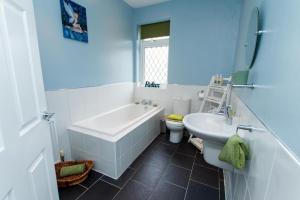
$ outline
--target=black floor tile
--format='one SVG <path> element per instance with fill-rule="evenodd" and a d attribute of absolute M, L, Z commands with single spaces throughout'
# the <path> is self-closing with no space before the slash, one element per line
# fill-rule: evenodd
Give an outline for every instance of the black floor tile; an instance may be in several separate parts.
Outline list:
<path fill-rule="evenodd" d="M 89 174 L 87 179 L 83 182 L 80 184 L 83 185 L 85 187 L 89 188 L 89 187 L 103 176 L 102 174 L 93 170 L 91 170 Z"/>
<path fill-rule="evenodd" d="M 115 198 L 114 200 L 145 200 L 149 198 L 151 194 L 151 190 L 149 190 L 147 186 L 144 185 L 133 180 L 130 180 L 126 186 L 121 190 Z"/>
<path fill-rule="evenodd" d="M 195 156 L 197 148 L 196 150 L 196 148 L 193 144 L 186 142 L 184 142 L 180 144 L 177 150 L 177 152 L 181 153 L 182 154 L 190 155 L 191 156 Z"/>
<path fill-rule="evenodd" d="M 155 147 L 161 143 L 155 142 L 154 144 L 154 142 L 148 146 L 143 152 L 141 155 L 142 156 L 144 156 L 152 152 Z"/>
<path fill-rule="evenodd" d="M 219 181 L 220 186 L 220 190 L 224 190 L 222 191 L 226 190 L 224 188 L 224 181 L 222 180 Z"/>
<path fill-rule="evenodd" d="M 155 145 L 155 147 L 153 149 L 154 152 L 156 152 L 170 156 L 175 152 L 177 147 L 172 145 L 168 145 L 163 143 L 162 143 Z"/>
<path fill-rule="evenodd" d="M 190 181 L 186 196 L 185 200 L 201 200 L 199 199 L 208 200 L 219 200 L 219 190 L 214 189 L 210 187 L 197 183 L 193 181 Z"/>
<path fill-rule="evenodd" d="M 224 180 L 224 176 L 223 171 L 222 169 L 219 169 L 219 179 Z"/>
<path fill-rule="evenodd" d="M 171 161 L 173 164 L 183 167 L 187 169 L 192 169 L 193 161 L 194 163 L 194 158 L 192 157 L 181 154 L 176 153 L 172 158 Z"/>
<path fill-rule="evenodd" d="M 167 182 L 162 181 L 162 182 L 159 183 L 152 195 L 150 199 L 151 200 L 184 200 L 185 192 L 186 190 L 182 188 L 176 186 Z"/>
<path fill-rule="evenodd" d="M 158 152 L 154 151 L 152 151 L 152 152 L 145 155 L 144 156 L 143 162 L 144 164 L 148 164 L 153 165 L 158 168 L 163 169 L 168 165 L 170 158 L 171 157 L 165 154 L 162 154 Z"/>
<path fill-rule="evenodd" d="M 170 135 L 166 133 L 163 133 L 161 134 L 157 137 L 155 141 L 159 143 L 164 143 L 169 144 L 170 142 L 169 141 L 169 137 Z"/>
<path fill-rule="evenodd" d="M 74 200 L 78 197 L 84 192 L 87 190 L 83 187 L 79 185 L 76 186 L 64 188 L 59 188 L 59 194 L 60 200 Z"/>
<path fill-rule="evenodd" d="M 153 154 L 158 154 L 160 153 L 158 152 L 155 153 L 154 150 L 157 146 L 158 145 L 160 144 L 153 144 L 149 146 L 148 146 L 144 152 L 143 150 L 143 153 L 139 156 L 142 157 L 147 157 Z"/>
<path fill-rule="evenodd" d="M 221 180 L 219 180 L 220 186 L 220 190 L 224 190 L 224 180 L 219 179 Z"/>
<path fill-rule="evenodd" d="M 150 189 L 154 189 L 162 175 L 163 170 L 152 165 L 145 164 L 141 166 L 141 167 L 136 173 L 133 178 L 135 180 L 146 185 Z"/>
<path fill-rule="evenodd" d="M 137 170 L 138 169 L 142 166 L 144 159 L 144 157 L 143 156 L 139 156 L 130 166 L 130 168 Z"/>
<path fill-rule="evenodd" d="M 220 200 L 225 200 L 225 194 L 224 185 L 222 190 L 222 187 L 220 190 Z M 224 183 L 223 182 L 223 184 L 224 184 Z"/>
<path fill-rule="evenodd" d="M 169 165 L 165 172 L 164 173 L 163 179 L 176 185 L 186 188 L 188 183 L 191 171 L 183 168 L 172 165 Z"/>
<path fill-rule="evenodd" d="M 85 193 L 78 199 L 81 200 L 100 200 L 98 199 L 105 200 L 112 200 L 117 193 L 119 192 L 119 188 L 118 188 L 100 180 L 94 185 Z"/>
<path fill-rule="evenodd" d="M 220 194 L 220 200 L 225 200 L 225 195 L 224 182 L 223 180 L 220 180 L 220 192 L 219 190 Z"/>
<path fill-rule="evenodd" d="M 122 175 L 118 180 L 113 179 L 107 176 L 104 176 L 100 179 L 103 180 L 112 184 L 121 188 L 124 187 L 124 186 L 129 180 L 133 175 L 135 171 L 135 170 L 128 168 Z"/>
<path fill-rule="evenodd" d="M 207 163 L 204 159 L 203 155 L 199 153 L 197 153 L 195 161 L 196 164 L 206 167 L 211 169 L 218 170 L 218 168 Z"/>
<path fill-rule="evenodd" d="M 194 165 L 192 172 L 191 179 L 198 182 L 205 184 L 218 189 L 219 187 L 219 180 L 218 171 L 213 170 L 203 167 L 199 165 Z"/>

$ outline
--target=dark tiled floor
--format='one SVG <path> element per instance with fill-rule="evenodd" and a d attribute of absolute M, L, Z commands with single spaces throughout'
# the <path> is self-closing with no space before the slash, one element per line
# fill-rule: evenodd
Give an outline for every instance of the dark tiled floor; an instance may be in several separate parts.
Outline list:
<path fill-rule="evenodd" d="M 187 156 L 179 153 L 175 153 L 172 158 L 171 161 L 172 164 L 182 167 L 189 170 L 193 170 L 192 169 L 194 161 L 195 158 L 191 156 Z"/>
<path fill-rule="evenodd" d="M 91 171 L 87 179 L 82 183 L 80 184 L 83 186 L 87 188 L 89 187 L 99 179 L 102 177 L 102 174 L 99 173 L 95 171 Z"/>
<path fill-rule="evenodd" d="M 188 142 L 186 137 L 181 144 L 173 144 L 168 141 L 168 134 L 162 134 L 154 141 L 117 181 L 94 171 L 91 172 L 87 180 L 81 184 L 77 186 L 59 190 L 60 198 L 62 200 L 127 200 L 197 200 L 201 199 L 206 200 L 224 200 L 224 183 L 223 174 L 221 170 L 204 162 L 203 156 Z"/>
<path fill-rule="evenodd" d="M 128 183 L 120 192 L 114 199 L 121 200 L 140 200 L 147 199 L 150 197 L 152 190 L 151 190 L 145 185 L 134 180 L 130 180 Z"/>
<path fill-rule="evenodd" d="M 106 176 L 103 176 L 101 179 L 116 186 L 121 188 L 125 186 L 126 183 L 130 180 L 133 175 L 134 175 L 135 171 L 135 170 L 130 168 L 126 170 L 121 177 L 117 180 L 111 178 Z"/>

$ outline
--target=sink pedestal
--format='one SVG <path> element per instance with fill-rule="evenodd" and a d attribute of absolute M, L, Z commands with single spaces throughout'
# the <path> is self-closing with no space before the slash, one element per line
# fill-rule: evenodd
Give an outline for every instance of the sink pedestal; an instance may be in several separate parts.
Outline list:
<path fill-rule="evenodd" d="M 223 169 L 229 171 L 233 171 L 233 167 L 229 164 L 219 160 L 218 157 L 225 144 L 212 141 L 206 140 L 204 140 L 204 147 L 203 151 L 204 159 L 206 162 L 212 165 Z"/>

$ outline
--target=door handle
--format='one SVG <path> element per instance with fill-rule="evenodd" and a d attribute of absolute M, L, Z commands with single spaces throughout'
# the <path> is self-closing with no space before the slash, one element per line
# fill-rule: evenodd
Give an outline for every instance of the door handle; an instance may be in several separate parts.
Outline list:
<path fill-rule="evenodd" d="M 42 115 L 42 119 L 49 122 L 51 119 L 55 114 L 56 113 L 43 112 Z"/>

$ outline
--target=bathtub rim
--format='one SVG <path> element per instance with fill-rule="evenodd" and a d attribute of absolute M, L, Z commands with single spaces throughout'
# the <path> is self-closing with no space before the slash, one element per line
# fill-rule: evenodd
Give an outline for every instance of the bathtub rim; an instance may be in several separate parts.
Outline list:
<path fill-rule="evenodd" d="M 90 136 L 102 139 L 111 142 L 116 142 L 132 131 L 139 126 L 149 119 L 163 111 L 164 111 L 165 108 L 161 106 L 156 107 L 152 107 L 155 108 L 149 114 L 145 114 L 139 117 L 132 123 L 126 128 L 122 129 L 121 131 L 114 135 L 110 135 L 86 128 L 80 127 L 75 124 L 78 123 L 88 120 L 95 119 L 95 118 L 103 116 L 119 110 L 134 104 L 132 102 L 131 104 L 127 104 L 111 110 L 106 112 L 100 113 L 96 115 L 86 119 L 77 122 L 72 124 L 71 126 L 67 128 L 69 134 L 72 134 L 72 132 L 80 133 L 82 134 L 86 134 Z"/>
<path fill-rule="evenodd" d="M 132 125 L 136 123 L 157 110 L 157 107 L 145 105 L 130 103 L 111 110 L 106 112 L 100 113 L 96 115 L 80 121 L 73 123 L 72 127 L 73 126 L 79 128 L 87 129 L 87 130 L 99 132 L 99 134 L 102 134 L 112 137 L 118 134 Z M 94 120 L 103 116 L 113 113 L 131 106 L 137 106 L 146 107 L 150 107 L 150 109 L 143 114 L 137 117 L 133 120 L 128 123 L 123 125 L 116 133 L 110 133 L 99 131 L 98 131 L 95 129 L 89 128 L 81 125 L 81 124 L 91 120 Z"/>

